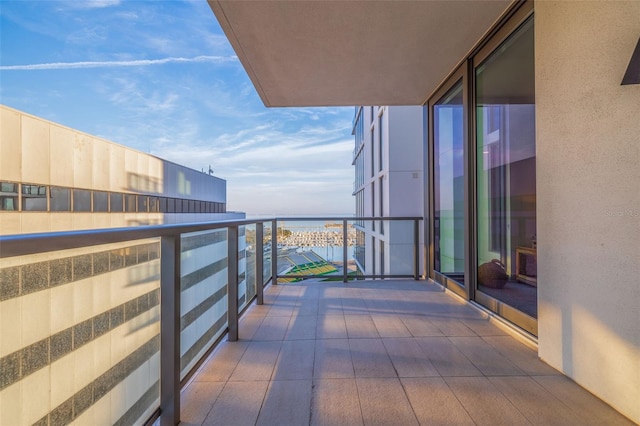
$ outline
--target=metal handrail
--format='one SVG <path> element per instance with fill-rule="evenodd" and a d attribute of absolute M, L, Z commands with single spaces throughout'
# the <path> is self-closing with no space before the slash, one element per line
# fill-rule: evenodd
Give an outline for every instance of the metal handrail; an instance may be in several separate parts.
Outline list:
<path fill-rule="evenodd" d="M 148 238 L 154 238 L 166 236 L 173 236 L 188 233 L 226 228 L 230 226 L 239 226 L 270 222 L 272 219 L 244 219 L 240 220 L 226 220 L 211 222 L 137 226 L 133 227 L 97 229 L 73 231 L 21 234 L 0 236 L 0 258 L 4 258 L 42 253 L 60 250 L 92 246 L 104 244 L 130 241 Z"/>
<path fill-rule="evenodd" d="M 248 219 L 238 219 L 209 222 L 137 226 L 133 227 L 97 229 L 72 231 L 8 235 L 0 236 L 0 258 L 4 258 L 91 246 L 166 236 L 173 236 L 186 233 L 226 228 L 230 226 L 239 226 L 276 221 L 325 221 L 329 220 L 340 221 L 406 220 L 422 220 L 422 217 L 287 217 Z"/>

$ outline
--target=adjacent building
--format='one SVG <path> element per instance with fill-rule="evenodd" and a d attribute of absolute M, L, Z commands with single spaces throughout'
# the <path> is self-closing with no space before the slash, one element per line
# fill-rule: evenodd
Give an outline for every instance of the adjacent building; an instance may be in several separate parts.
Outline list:
<path fill-rule="evenodd" d="M 95 424 L 110 418 L 112 423 L 129 424 L 146 421 L 151 414 L 147 409 L 159 394 L 160 243 L 157 238 L 78 249 L 53 251 L 41 255 L 1 259 L 0 268 L 0 424 L 31 424 L 49 419 L 54 424 L 66 424 L 72 420 L 82 424 Z M 226 210 L 226 181 L 114 143 L 4 106 L 0 106 L 0 234 L 7 235 L 173 223 L 186 223 L 245 218 L 243 214 Z M 183 235 L 181 243 L 181 370 L 183 377 L 217 338 L 227 320 L 227 238 L 225 229 Z M 239 232 L 239 298 L 242 305 L 247 291 L 245 234 L 242 226 Z"/>
<path fill-rule="evenodd" d="M 423 139 L 423 111 L 421 107 L 411 106 L 360 106 L 355 109 L 353 133 L 356 139 L 352 165 L 355 167 L 354 196 L 357 217 L 421 217 L 423 206 L 423 182 L 422 161 Z M 356 223 L 356 246 L 354 253 L 359 273 L 364 276 L 399 275 L 409 275 L 413 273 L 414 221 L 379 221 L 363 220 Z M 422 261 L 419 270 L 423 270 Z"/>

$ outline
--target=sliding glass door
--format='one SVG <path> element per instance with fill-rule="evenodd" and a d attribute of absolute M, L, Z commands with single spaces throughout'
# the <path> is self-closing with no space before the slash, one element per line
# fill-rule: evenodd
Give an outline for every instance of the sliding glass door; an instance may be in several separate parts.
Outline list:
<path fill-rule="evenodd" d="M 440 281 L 446 285 L 451 281 L 460 286 L 464 286 L 465 256 L 465 174 L 465 147 L 466 143 L 463 95 L 463 83 L 461 78 L 432 106 L 433 114 L 433 215 L 433 265 Z"/>
<path fill-rule="evenodd" d="M 431 98 L 428 103 L 430 133 L 428 151 L 429 176 L 430 250 L 430 277 L 460 295 L 481 304 L 533 334 L 537 333 L 536 171 L 534 40 L 533 4 L 528 2 L 520 5 L 502 27 L 498 28 L 450 77 Z"/>
<path fill-rule="evenodd" d="M 477 291 L 517 310 L 532 318 L 537 318 L 536 191 L 535 106 L 533 18 L 532 16 L 485 57 L 477 57 L 474 69 L 475 86 L 476 174 L 476 233 L 477 255 Z M 480 294 L 476 299 L 484 300 Z"/>

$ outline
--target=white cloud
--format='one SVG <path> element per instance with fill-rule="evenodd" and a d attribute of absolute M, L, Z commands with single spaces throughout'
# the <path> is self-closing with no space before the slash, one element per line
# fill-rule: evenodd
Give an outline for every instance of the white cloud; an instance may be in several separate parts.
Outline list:
<path fill-rule="evenodd" d="M 277 128 L 274 124 L 267 125 L 263 124 L 259 128 L 221 135 L 205 144 L 197 146 L 188 143 L 167 145 L 153 154 L 199 170 L 211 163 L 216 175 L 227 180 L 228 208 L 253 214 L 308 215 L 349 214 L 353 212 L 352 182 L 354 170 L 350 167 L 353 143 L 344 129 L 344 123 L 323 123 L 315 126 L 307 125 L 303 131 L 289 133 Z"/>
<path fill-rule="evenodd" d="M 0 70 L 6 71 L 13 70 L 46 70 L 67 69 L 90 68 L 125 67 L 135 67 L 173 63 L 187 63 L 202 62 L 219 63 L 234 62 L 238 60 L 237 56 L 208 56 L 202 55 L 190 58 L 176 57 L 171 57 L 156 59 L 128 60 L 122 61 L 94 61 L 66 62 L 20 65 L 6 65 L 0 66 Z"/>
<path fill-rule="evenodd" d="M 94 9 L 110 7 L 116 6 L 120 5 L 121 1 L 119 0 L 86 0 L 80 1 L 67 2 L 66 6 L 69 8 L 80 9 Z"/>
<path fill-rule="evenodd" d="M 32 14 L 17 14 L 21 27 L 42 33 L 42 27 L 49 28 L 48 35 L 58 47 L 33 56 L 28 65 L 7 65 L 5 60 L 0 68 L 6 81 L 30 82 L 4 95 L 18 100 L 15 105 L 43 103 L 25 109 L 78 129 L 197 170 L 213 167 L 215 175 L 227 180 L 228 208 L 255 214 L 348 214 L 353 211 L 352 183 L 353 179 L 351 121 L 353 110 L 342 108 L 265 108 L 223 33 L 217 26 L 206 2 L 122 2 L 117 8 L 113 2 L 95 2 L 83 10 L 73 10 L 75 1 L 62 1 L 65 11 L 46 10 L 34 25 Z M 82 72 L 57 72 L 85 68 Z M 178 66 L 152 66 L 163 64 L 185 64 Z"/>

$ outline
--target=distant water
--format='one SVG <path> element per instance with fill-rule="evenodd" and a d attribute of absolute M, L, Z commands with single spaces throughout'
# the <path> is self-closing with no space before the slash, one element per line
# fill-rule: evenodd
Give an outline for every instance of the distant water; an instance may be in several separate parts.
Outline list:
<path fill-rule="evenodd" d="M 326 228 L 325 225 L 330 224 L 342 224 L 342 220 L 330 220 L 326 221 L 278 221 L 278 227 L 294 231 L 298 230 L 303 231 L 312 231 L 337 230 L 340 228 Z M 353 222 L 348 222 L 348 224 L 353 224 Z"/>

